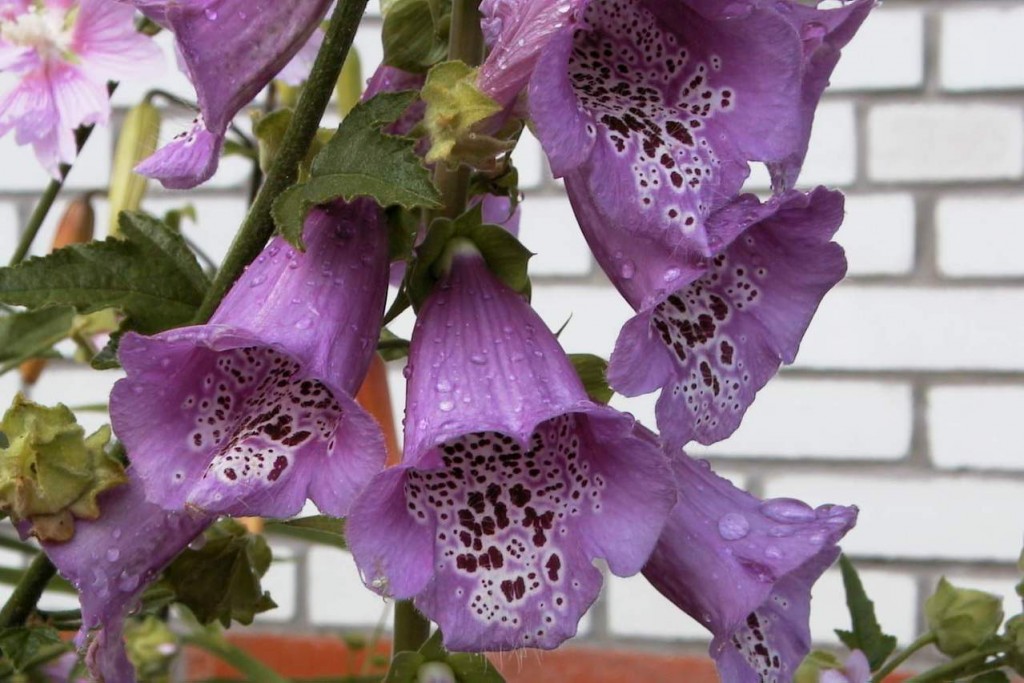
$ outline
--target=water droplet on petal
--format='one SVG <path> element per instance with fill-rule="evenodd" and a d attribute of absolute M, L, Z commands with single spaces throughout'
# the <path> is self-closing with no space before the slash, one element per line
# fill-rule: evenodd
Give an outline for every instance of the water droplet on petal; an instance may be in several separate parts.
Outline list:
<path fill-rule="evenodd" d="M 764 552 L 766 558 L 773 559 L 781 559 L 783 556 L 783 552 L 776 546 L 771 545 L 767 546 Z"/>
<path fill-rule="evenodd" d="M 255 277 L 250 281 L 250 287 L 254 288 L 263 285 L 267 279 L 265 275 L 259 275 Z"/>
<path fill-rule="evenodd" d="M 636 266 L 632 261 L 628 260 L 621 264 L 620 269 L 620 276 L 624 279 L 629 280 L 634 277 L 636 272 Z"/>
<path fill-rule="evenodd" d="M 105 556 L 108 561 L 113 563 L 117 561 L 120 557 L 120 553 L 119 549 L 115 548 L 109 548 L 106 552 Z"/>
<path fill-rule="evenodd" d="M 448 380 L 442 379 L 436 383 L 436 389 L 440 392 L 446 392 L 451 391 L 452 387 L 451 383 Z"/>
<path fill-rule="evenodd" d="M 480 365 L 486 364 L 487 360 L 483 355 L 479 354 L 472 354 L 470 357 L 470 361 L 475 364 Z"/>
<path fill-rule="evenodd" d="M 718 528 L 720 536 L 725 540 L 732 541 L 739 540 L 747 536 L 749 532 L 750 526 L 749 521 L 742 513 L 729 513 L 721 517 L 718 523 Z"/>
<path fill-rule="evenodd" d="M 800 523 L 813 521 L 817 518 L 814 510 L 804 502 L 790 498 L 776 498 L 764 501 L 759 509 L 763 514 L 774 521 L 782 523 Z"/>
<path fill-rule="evenodd" d="M 453 401 L 448 400 L 444 400 L 439 403 L 439 409 L 444 412 L 449 412 L 454 409 L 455 405 Z"/>
<path fill-rule="evenodd" d="M 216 21 L 218 17 L 217 11 L 211 8 L 207 8 L 204 12 L 205 16 L 211 21 Z"/>
<path fill-rule="evenodd" d="M 295 323 L 294 327 L 299 330 L 305 330 L 311 328 L 313 323 L 310 318 L 304 318 Z"/>
<path fill-rule="evenodd" d="M 663 280 L 666 282 L 671 282 L 675 280 L 679 277 L 681 272 L 679 268 L 673 267 L 666 270 L 663 275 Z"/>

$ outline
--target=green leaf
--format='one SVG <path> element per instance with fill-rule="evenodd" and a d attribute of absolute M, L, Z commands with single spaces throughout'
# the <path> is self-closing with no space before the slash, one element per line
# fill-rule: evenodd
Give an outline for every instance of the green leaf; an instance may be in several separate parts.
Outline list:
<path fill-rule="evenodd" d="M 415 98 L 415 92 L 382 93 L 369 101 L 356 106 L 344 120 L 335 134 L 314 160 L 308 181 L 291 186 L 275 202 L 273 212 L 276 224 L 287 240 L 300 248 L 303 223 L 308 212 L 313 206 L 341 198 L 350 201 L 358 196 L 373 197 L 381 206 L 400 205 L 406 208 L 435 208 L 440 206 L 440 196 L 420 158 L 415 153 L 413 139 L 385 134 L 380 127 L 396 121 Z"/>
<path fill-rule="evenodd" d="M 1009 677 L 1004 673 L 1000 671 L 993 671 L 981 675 L 971 679 L 971 683 L 1009 683 Z"/>
<path fill-rule="evenodd" d="M 16 313 L 0 318 L 0 362 L 14 364 L 32 357 L 45 350 L 67 337 L 71 331 L 74 318 L 74 309 L 66 305 Z"/>
<path fill-rule="evenodd" d="M 0 630 L 0 647 L 5 657 L 12 665 L 15 671 L 19 673 L 36 664 L 40 658 L 47 658 L 55 654 L 71 650 L 72 646 L 62 641 L 57 630 L 49 627 L 31 628 L 18 627 Z"/>
<path fill-rule="evenodd" d="M 502 675 L 484 655 L 475 653 L 459 653 L 448 656 L 447 662 L 455 673 L 460 683 L 505 683 Z"/>
<path fill-rule="evenodd" d="M 590 398 L 598 403 L 607 404 L 615 393 L 609 386 L 606 377 L 608 362 L 598 356 L 591 354 L 569 354 L 569 358 L 576 370 Z"/>
<path fill-rule="evenodd" d="M 378 352 L 385 361 L 397 360 L 408 356 L 410 345 L 409 340 L 403 339 L 394 334 L 386 328 L 382 328 L 377 348 Z"/>
<path fill-rule="evenodd" d="M 878 670 L 898 645 L 896 637 L 884 633 L 877 620 L 873 602 L 868 598 L 858 574 L 851 562 L 843 555 L 839 562 L 842 574 L 847 604 L 851 615 L 852 631 L 836 630 L 837 635 L 844 644 L 851 649 L 859 649 L 863 651 L 869 662 L 872 671 Z"/>
<path fill-rule="evenodd" d="M 0 269 L 0 302 L 34 308 L 65 305 L 72 306 L 82 314 L 109 308 L 118 308 L 128 316 L 134 329 L 147 335 L 190 322 L 210 283 L 181 236 L 157 220 L 143 214 L 121 213 L 121 228 L 124 240 L 110 239 L 100 242 L 71 245 L 44 257 L 31 259 L 16 266 Z"/>
<path fill-rule="evenodd" d="M 206 534 L 207 542 L 197 550 L 189 548 L 182 552 L 165 571 L 164 579 L 174 591 L 178 600 L 186 605 L 203 625 L 218 620 L 226 628 L 232 620 L 249 625 L 257 614 L 277 607 L 267 592 L 262 591 L 260 580 L 269 568 L 272 559 L 270 548 L 262 536 L 249 534 L 241 524 L 232 520 L 225 520 L 210 528 Z"/>
<path fill-rule="evenodd" d="M 450 21 L 450 3 L 433 4 L 428 0 L 391 0 L 385 13 L 381 35 L 384 51 L 384 63 L 409 72 L 422 73 L 447 55 L 447 34 Z"/>
<path fill-rule="evenodd" d="M 267 521 L 265 528 L 266 533 L 275 534 L 306 540 L 343 549 L 347 548 L 344 534 L 345 530 L 345 524 L 343 519 L 321 515 L 283 521 Z"/>

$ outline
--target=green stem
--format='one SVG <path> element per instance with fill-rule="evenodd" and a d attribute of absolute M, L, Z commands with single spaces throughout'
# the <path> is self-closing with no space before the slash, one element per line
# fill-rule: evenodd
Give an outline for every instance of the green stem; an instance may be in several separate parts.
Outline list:
<path fill-rule="evenodd" d="M 336 5 L 322 45 L 284 136 L 278 153 L 241 227 L 196 316 L 195 323 L 202 323 L 208 320 L 225 294 L 247 265 L 255 259 L 274 232 L 274 223 L 271 212 L 273 204 L 280 194 L 297 180 L 299 164 L 307 153 L 331 98 L 342 67 L 367 4 L 367 0 L 343 0 Z"/>
<path fill-rule="evenodd" d="M 282 677 L 273 670 L 261 662 L 253 658 L 244 651 L 219 637 L 213 637 L 201 632 L 197 632 L 182 637 L 182 643 L 192 645 L 206 651 L 227 663 L 251 680 L 263 683 L 288 683 L 288 679 Z"/>
<path fill-rule="evenodd" d="M 23 577 L 8 600 L 0 611 L 0 628 L 5 628 L 21 626 L 32 612 L 50 580 L 55 576 L 56 569 L 45 554 L 40 553 L 33 560 L 27 569 Z"/>
<path fill-rule="evenodd" d="M 908 679 L 905 683 L 943 683 L 954 680 L 959 675 L 972 668 L 980 667 L 987 669 L 990 665 L 985 660 L 989 657 L 1000 653 L 1005 645 L 998 643 L 984 648 L 963 654 L 942 665 Z"/>
<path fill-rule="evenodd" d="M 430 621 L 423 616 L 413 605 L 410 600 L 400 600 L 395 603 L 395 624 L 394 628 L 393 653 L 405 651 L 417 651 L 430 636 Z"/>
<path fill-rule="evenodd" d="M 872 680 L 875 683 L 881 683 L 887 676 L 893 672 L 911 656 L 916 652 L 925 647 L 935 642 L 937 638 L 934 632 L 929 631 L 914 641 L 906 648 L 900 652 L 894 657 L 884 666 L 876 672 Z"/>

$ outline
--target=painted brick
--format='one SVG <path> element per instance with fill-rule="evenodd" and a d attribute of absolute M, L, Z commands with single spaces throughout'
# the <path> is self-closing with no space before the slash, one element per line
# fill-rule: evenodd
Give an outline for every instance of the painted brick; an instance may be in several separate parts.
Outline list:
<path fill-rule="evenodd" d="M 373 22 L 363 22 L 353 42 L 353 46 L 359 56 L 362 74 L 366 80 L 372 75 L 383 60 L 383 47 L 380 32 L 380 24 Z"/>
<path fill-rule="evenodd" d="M 183 195 L 175 197 L 162 196 L 147 199 L 144 205 L 146 210 L 159 216 L 173 209 L 181 209 L 190 203 L 196 210 L 196 221 L 185 220 L 182 227 L 183 234 L 196 245 L 210 258 L 219 263 L 225 255 L 247 212 L 248 205 L 245 198 L 237 195 L 213 196 L 189 196 Z"/>
<path fill-rule="evenodd" d="M 950 9 L 941 14 L 940 74 L 943 87 L 949 90 L 982 90 L 1006 88 L 1018 88 L 1024 86 L 1024 66 L 1019 57 L 1020 36 L 1024 33 L 1024 8 L 1017 6 L 1004 7 L 977 7 Z"/>
<path fill-rule="evenodd" d="M 903 643 L 909 642 L 916 636 L 917 586 L 913 576 L 887 571 L 858 569 L 859 574 L 869 597 L 874 601 L 878 619 L 885 631 L 894 635 Z M 834 632 L 835 628 L 850 629 L 850 619 L 845 600 L 845 594 L 840 573 L 836 567 L 826 572 L 815 585 L 812 591 L 812 598 L 810 622 L 812 637 L 815 642 L 838 645 L 839 641 Z"/>
<path fill-rule="evenodd" d="M 297 595 L 298 574 L 295 551 L 290 547 L 278 545 L 272 545 L 272 551 L 273 561 L 261 581 L 262 588 L 269 593 L 278 607 L 257 617 L 260 621 L 273 622 L 282 622 L 294 619 L 297 612 Z"/>
<path fill-rule="evenodd" d="M 121 108 L 127 108 L 138 104 L 150 89 L 156 87 L 189 101 L 196 101 L 196 92 L 188 77 L 179 69 L 174 47 L 174 35 L 169 31 L 163 31 L 153 38 L 163 52 L 164 58 L 163 70 L 149 79 L 127 79 L 121 82 L 111 99 L 113 106 Z M 162 105 L 163 101 L 158 97 L 155 102 Z"/>
<path fill-rule="evenodd" d="M 66 196 L 55 201 L 33 243 L 29 253 L 32 256 L 41 256 L 51 253 L 53 241 L 60 222 L 71 200 L 75 198 L 74 194 L 69 192 Z M 109 205 L 106 199 L 94 197 L 91 202 L 95 215 L 95 239 L 103 239 L 107 235 L 109 220 Z"/>
<path fill-rule="evenodd" d="M 521 204 L 520 239 L 527 248 L 536 254 L 529 262 L 530 276 L 577 276 L 589 274 L 593 266 L 590 252 L 579 228 L 570 203 L 564 195 L 545 196 L 528 194 Z"/>
<path fill-rule="evenodd" d="M 629 578 L 609 577 L 606 581 L 605 594 L 608 601 L 608 628 L 610 635 L 618 637 L 644 638 L 709 642 L 710 638 L 706 629 L 662 595 L 640 574 Z"/>
<path fill-rule="evenodd" d="M 607 358 L 610 354 L 621 326 L 632 316 L 633 311 L 610 285 L 587 286 L 583 285 L 549 285 L 534 283 L 532 303 L 537 312 L 552 330 L 557 330 L 569 320 L 559 339 L 562 345 L 570 353 L 595 353 Z"/>
<path fill-rule="evenodd" d="M 918 87 L 923 83 L 924 35 L 924 13 L 917 9 L 893 9 L 889 4 L 874 9 L 851 42 L 843 49 L 841 58 L 832 76 L 830 89 L 834 91 L 851 90 L 904 89 Z"/>
<path fill-rule="evenodd" d="M 307 580 L 309 601 L 306 607 L 311 623 L 321 625 L 375 627 L 386 614 L 388 627 L 392 622 L 391 604 L 367 589 L 361 580 L 350 552 L 324 547 L 311 547 L 307 561 Z"/>
<path fill-rule="evenodd" d="M 14 203 L 6 202 L 0 202 L 0 264 L 6 265 L 9 261 L 14 252 L 21 234 L 22 227 L 20 223 L 17 207 Z"/>
<path fill-rule="evenodd" d="M 1024 335 L 1024 319 L 1007 312 L 1024 310 L 1024 290 L 1011 288 L 945 288 L 841 285 L 825 297 L 804 339 L 796 365 L 803 368 L 957 370 L 1007 370 L 1024 369 L 1024 347 L 1018 342 Z"/>
<path fill-rule="evenodd" d="M 895 275 L 911 272 L 914 264 L 916 214 L 912 194 L 878 194 L 874 195 L 851 195 L 846 198 L 846 217 L 835 238 L 845 248 L 848 262 L 848 275 Z"/>
<path fill-rule="evenodd" d="M 519 184 L 520 189 L 528 190 L 540 186 L 545 178 L 546 160 L 543 150 L 538 140 L 528 129 L 524 129 L 517 145 L 512 154 L 513 162 L 518 172 Z"/>
<path fill-rule="evenodd" d="M 1018 178 L 1024 170 L 1022 118 L 1019 107 L 989 104 L 966 103 L 962 104 L 906 104 L 877 106 L 869 113 L 868 160 L 869 174 L 874 180 L 919 182 Z M 969 135 L 962 134 L 967 127 L 973 132 Z"/>
<path fill-rule="evenodd" d="M 819 105 L 815 117 L 807 154 L 800 177 L 801 186 L 808 187 L 819 184 L 839 186 L 851 184 L 856 176 L 856 128 L 853 103 L 845 101 L 828 101 Z"/>
<path fill-rule="evenodd" d="M 1024 232 L 1020 229 L 1024 222 L 1024 196 L 1018 194 L 1009 196 L 959 197 L 944 198 L 937 204 L 936 223 L 938 239 L 938 262 L 942 273 L 955 277 L 1018 277 L 1024 275 L 1024 261 L 1019 257 L 1024 250 Z"/>
<path fill-rule="evenodd" d="M 766 481 L 766 495 L 770 497 L 788 496 L 802 499 L 813 505 L 828 503 L 857 504 L 860 509 L 859 522 L 843 542 L 844 549 L 852 555 L 878 556 L 892 558 L 986 560 L 1015 561 L 1020 553 L 1021 533 L 1020 522 L 1024 517 L 1024 482 L 975 477 L 933 476 L 889 472 L 871 476 L 853 474 L 783 475 Z"/>
<path fill-rule="evenodd" d="M 929 439 L 932 460 L 938 467 L 973 469 L 991 468 L 1024 470 L 1024 446 L 1020 442 L 1019 421 L 1024 411 L 1024 386 L 945 386 L 931 389 L 928 394 L 928 413 Z"/>
<path fill-rule="evenodd" d="M 67 362 L 54 362 L 48 366 L 33 389 L 30 396 L 34 401 L 47 405 L 62 403 L 73 409 L 77 406 L 106 403 L 113 384 L 125 374 L 120 370 L 95 371 L 86 366 L 74 365 Z M 76 410 L 76 418 L 88 434 L 103 425 L 110 423 L 106 413 Z"/>
<path fill-rule="evenodd" d="M 766 456 L 770 457 L 797 458 L 896 459 L 908 454 L 912 429 L 912 399 L 910 386 L 900 383 L 857 381 L 837 381 L 778 378 L 769 383 L 758 395 L 739 428 L 730 438 L 708 447 L 692 445 L 688 448 L 692 455 Z"/>
<path fill-rule="evenodd" d="M 0 166 L 0 188 L 6 191 L 41 193 L 51 179 L 37 160 L 31 146 L 17 146 L 13 134 L 0 138 L 0 158 L 3 162 Z M 111 136 L 109 128 L 97 127 L 93 132 L 88 143 L 76 160 L 65 184 L 67 189 L 94 189 L 105 185 L 109 176 L 111 149 Z"/>
<path fill-rule="evenodd" d="M 1018 571 L 979 573 L 959 572 L 946 574 L 947 580 L 957 587 L 980 590 L 1000 597 L 1005 615 L 1009 617 L 1021 613 L 1022 609 L 1022 599 L 1015 591 L 1016 584 L 1020 582 L 1020 575 Z M 937 578 L 929 590 L 933 590 L 938 583 Z"/>

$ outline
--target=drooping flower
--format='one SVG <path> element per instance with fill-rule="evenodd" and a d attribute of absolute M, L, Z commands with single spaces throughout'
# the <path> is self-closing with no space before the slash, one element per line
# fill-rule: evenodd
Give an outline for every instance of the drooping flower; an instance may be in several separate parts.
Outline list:
<path fill-rule="evenodd" d="M 86 662 L 95 678 L 101 681 L 127 683 L 135 681 L 135 671 L 127 656 L 122 637 L 126 618 L 148 585 L 172 559 L 209 526 L 213 518 L 165 510 L 147 501 L 142 484 L 130 468 L 128 484 L 104 493 L 100 501 L 102 513 L 98 519 L 78 521 L 73 539 L 62 543 L 43 542 L 43 548 L 60 573 L 79 590 L 82 612 L 82 626 L 75 642 L 80 648 L 90 641 Z"/>
<path fill-rule="evenodd" d="M 677 447 L 693 439 L 706 444 L 726 438 L 735 430 L 754 397 L 784 362 L 793 363 L 801 340 L 823 296 L 845 275 L 846 262 L 842 248 L 830 240 L 843 219 L 843 195 L 820 187 L 807 195 L 792 190 L 761 205 L 752 195 L 744 195 L 712 217 L 709 226 L 712 233 L 741 234 L 728 247 L 707 261 L 704 273 L 674 291 L 660 293 L 623 327 L 612 355 L 608 373 L 610 385 L 629 397 L 661 389 L 655 415 L 664 440 Z M 672 257 L 657 246 L 623 239 L 620 249 L 640 263 L 653 264 Z M 622 292 L 641 291 L 658 283 L 643 284 L 644 272 L 637 266 L 635 276 L 609 270 Z M 608 253 L 596 249 L 597 258 L 607 268 Z"/>
<path fill-rule="evenodd" d="M 128 376 L 117 383 L 111 397 L 111 421 L 152 501 L 168 509 L 194 508 L 209 514 L 284 516 L 297 514 L 308 496 L 326 514 L 344 516 L 356 494 L 384 464 L 384 448 L 379 426 L 353 399 L 376 349 L 387 286 L 387 239 L 379 208 L 369 200 L 316 208 L 307 219 L 304 234 L 308 250 L 300 254 L 276 237 L 231 289 L 208 324 L 171 330 L 152 337 L 125 335 L 119 355 Z"/>
<path fill-rule="evenodd" d="M 168 188 L 183 189 L 193 187 L 210 178 L 216 170 L 226 131 L 234 116 L 264 88 L 307 42 L 331 4 L 331 0 L 299 0 L 291 3 L 274 0 L 134 0 L 140 11 L 172 31 L 187 74 L 196 88 L 200 112 L 190 128 L 137 167 L 140 173 L 159 180 Z"/>
<path fill-rule="evenodd" d="M 13 130 L 18 145 L 32 145 L 38 160 L 53 177 L 60 177 L 59 165 L 73 162 L 77 152 L 74 133 L 79 126 L 94 124 L 106 125 L 111 112 L 107 88 L 108 82 L 151 76 L 161 65 L 160 51 L 152 41 L 135 30 L 133 9 L 107 0 L 5 0 L 0 6 L 0 72 L 14 76 L 14 88 L 0 96 L 0 136 Z"/>
<path fill-rule="evenodd" d="M 545 41 L 530 77 L 529 110 L 555 176 L 563 176 L 579 220 L 590 231 L 624 230 L 630 237 L 659 242 L 683 264 L 658 273 L 673 290 L 687 283 L 688 269 L 715 250 L 705 225 L 709 215 L 736 196 L 749 172 L 748 161 L 765 161 L 776 175 L 777 190 L 785 189 L 796 176 L 805 153 L 816 104 L 840 50 L 869 11 L 873 0 L 858 0 L 834 11 L 806 8 L 787 1 L 726 2 L 722 0 L 659 1 L 655 0 L 590 0 L 569 13 L 572 19 Z"/>
<path fill-rule="evenodd" d="M 679 499 L 644 570 L 644 576 L 666 597 L 713 633 L 710 653 L 715 660 L 722 680 L 731 683 L 789 683 L 810 647 L 809 616 L 811 586 L 839 555 L 838 541 L 856 522 L 857 508 L 827 505 L 814 509 L 795 499 L 760 500 L 713 473 L 708 465 L 680 453 L 672 460 Z"/>
<path fill-rule="evenodd" d="M 474 247 L 450 244 L 450 270 L 423 305 L 412 338 L 408 375 L 404 463 L 379 474 L 356 502 L 347 524 L 347 539 L 367 585 L 383 595 L 412 599 L 423 613 L 439 623 L 449 650 L 488 650 L 521 647 L 553 648 L 576 632 L 577 622 L 598 594 L 602 577 L 592 561 L 602 557 L 617 575 L 631 575 L 643 566 L 674 499 L 670 474 L 659 448 L 631 417 L 591 401 L 557 341 L 522 297 L 495 279 Z"/>

